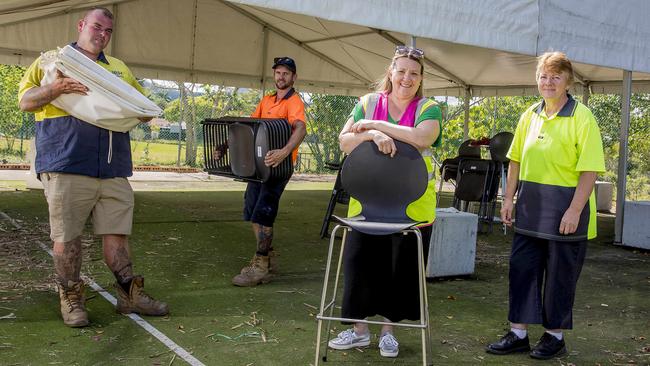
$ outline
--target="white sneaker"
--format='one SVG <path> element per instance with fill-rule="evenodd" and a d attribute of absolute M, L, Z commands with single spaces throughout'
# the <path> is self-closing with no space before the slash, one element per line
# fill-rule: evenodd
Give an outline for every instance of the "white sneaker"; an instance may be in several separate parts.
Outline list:
<path fill-rule="evenodd" d="M 354 331 L 354 329 L 349 329 L 339 333 L 337 337 L 329 341 L 328 346 L 333 349 L 340 350 L 346 350 L 358 347 L 364 347 L 370 345 L 370 337 L 369 333 L 362 335 L 357 335 Z"/>
<path fill-rule="evenodd" d="M 380 355 L 384 357 L 397 357 L 399 352 L 399 344 L 396 339 L 392 334 L 387 332 L 382 336 L 380 338 L 379 347 L 380 351 Z"/>

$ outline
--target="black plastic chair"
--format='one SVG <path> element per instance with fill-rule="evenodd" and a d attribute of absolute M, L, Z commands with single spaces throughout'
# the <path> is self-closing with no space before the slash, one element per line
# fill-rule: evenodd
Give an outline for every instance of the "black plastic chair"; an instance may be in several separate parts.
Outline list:
<path fill-rule="evenodd" d="M 320 233 L 320 237 L 321 239 L 329 236 L 329 227 L 335 207 L 337 203 L 345 204 L 349 204 L 349 194 L 343 189 L 341 181 L 341 168 L 345 160 L 345 156 L 340 163 L 332 163 L 328 162 L 324 165 L 329 169 L 337 171 L 337 174 L 333 189 L 323 221 Z"/>
<path fill-rule="evenodd" d="M 318 327 L 315 366 L 321 361 L 320 352 L 323 320 L 327 320 L 325 351 L 322 361 L 327 361 L 327 345 L 330 335 L 330 321 L 356 322 L 418 328 L 422 330 L 422 343 L 423 365 L 427 364 L 427 356 L 431 355 L 430 333 L 422 237 L 417 224 L 406 215 L 406 207 L 423 195 L 426 190 L 428 182 L 428 174 L 424 160 L 416 148 L 396 140 L 397 152 L 393 158 L 380 152 L 374 143 L 369 141 L 361 144 L 351 152 L 342 166 L 341 175 L 342 187 L 354 198 L 360 201 L 362 208 L 361 214 L 350 218 L 332 217 L 340 223 L 334 229 L 331 235 L 319 313 L 317 315 Z M 333 317 L 346 237 L 346 232 L 353 230 L 372 235 L 387 235 L 396 233 L 413 234 L 417 236 L 420 307 L 420 323 L 397 323 Z M 336 233 L 340 229 L 344 229 L 343 233 L 331 300 L 327 303 L 330 272 Z M 324 314 L 329 310 L 329 315 Z"/>
<path fill-rule="evenodd" d="M 442 191 L 443 182 L 452 181 L 455 186 L 458 170 L 458 165 L 461 159 L 471 158 L 480 160 L 481 156 L 480 146 L 470 146 L 473 140 L 469 139 L 461 144 L 458 149 L 458 154 L 455 158 L 444 159 L 440 167 L 441 180 L 438 188 L 438 192 Z M 439 202 L 440 196 L 438 193 L 437 198 L 437 205 Z"/>
<path fill-rule="evenodd" d="M 501 189 L 502 195 L 505 194 L 506 186 L 506 178 L 507 168 L 509 160 L 506 155 L 512 143 L 514 136 L 511 132 L 500 132 L 493 136 L 490 140 L 489 148 L 491 157 L 492 160 L 498 163 L 498 168 L 501 173 Z"/>
<path fill-rule="evenodd" d="M 508 165 L 509 161 L 506 155 L 509 150 L 513 140 L 514 136 L 511 132 L 501 132 L 494 135 L 490 140 L 489 147 L 491 158 L 496 164 L 496 169 L 500 177 L 499 181 L 496 185 L 495 190 L 495 198 L 491 205 L 492 217 L 496 210 L 496 198 L 498 195 L 499 187 L 500 189 L 502 199 L 505 195 L 506 189 Z M 504 224 L 503 228 L 504 236 L 507 232 L 507 228 Z"/>
<path fill-rule="evenodd" d="M 496 198 L 496 194 L 498 187 L 499 172 L 494 161 L 482 159 L 462 159 L 459 163 L 456 188 L 454 194 L 453 206 L 462 211 L 468 211 L 470 202 L 479 202 L 478 214 L 479 218 L 479 232 L 484 233 L 492 230 L 492 223 L 494 215 L 494 208 L 492 205 Z M 486 224 L 488 229 L 483 229 Z"/>

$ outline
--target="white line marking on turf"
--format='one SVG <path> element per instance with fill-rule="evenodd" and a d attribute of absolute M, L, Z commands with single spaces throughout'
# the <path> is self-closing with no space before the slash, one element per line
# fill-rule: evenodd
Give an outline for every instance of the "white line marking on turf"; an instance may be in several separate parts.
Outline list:
<path fill-rule="evenodd" d="M 193 366 L 206 366 L 184 349 L 178 345 L 137 314 L 132 313 L 130 314 L 124 314 L 149 333 L 155 337 L 189 364 Z M 87 276 L 83 275 L 81 276 L 87 284 L 114 306 L 115 306 L 117 302 L 116 298 Z M 18 229 L 22 228 L 16 221 L 5 213 L 0 210 L 0 216 L 9 221 L 12 225 Z M 40 241 L 36 241 L 39 246 L 51 256 L 53 256 L 53 252 L 50 248 Z"/>

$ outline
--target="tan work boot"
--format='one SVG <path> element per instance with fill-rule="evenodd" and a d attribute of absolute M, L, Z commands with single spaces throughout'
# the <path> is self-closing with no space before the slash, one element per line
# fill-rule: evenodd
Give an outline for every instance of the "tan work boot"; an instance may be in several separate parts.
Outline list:
<path fill-rule="evenodd" d="M 116 310 L 121 313 L 125 314 L 132 313 L 137 313 L 142 315 L 161 316 L 165 315 L 169 313 L 168 305 L 165 303 L 154 299 L 144 292 L 144 278 L 138 275 L 133 277 L 128 294 L 127 294 L 119 283 L 115 283 L 114 287 L 116 288 L 117 294 L 117 301 Z"/>
<path fill-rule="evenodd" d="M 247 287 L 250 286 L 255 286 L 261 283 L 267 283 L 271 281 L 271 276 L 269 273 L 269 256 L 262 256 L 256 254 L 253 258 L 248 266 L 242 268 L 241 272 L 232 279 L 232 283 L 237 286 Z"/>
<path fill-rule="evenodd" d="M 274 274 L 278 273 L 278 255 L 273 251 L 275 250 L 271 250 L 268 252 L 269 262 L 269 267 L 268 271 L 270 274 Z"/>
<path fill-rule="evenodd" d="M 85 309 L 84 282 L 82 281 L 77 282 L 69 281 L 65 284 L 60 281 L 56 281 L 60 299 L 60 309 L 64 324 L 70 327 L 83 327 L 89 325 L 88 315 Z"/>

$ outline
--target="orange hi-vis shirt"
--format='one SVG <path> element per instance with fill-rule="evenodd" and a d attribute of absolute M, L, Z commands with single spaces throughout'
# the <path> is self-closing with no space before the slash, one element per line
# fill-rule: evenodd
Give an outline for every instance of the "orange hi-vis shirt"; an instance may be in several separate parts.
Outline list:
<path fill-rule="evenodd" d="M 298 93 L 292 88 L 285 97 L 278 101 L 276 99 L 276 93 L 264 96 L 251 116 L 253 118 L 281 118 L 286 119 L 293 129 L 295 122 L 298 121 L 306 122 L 304 105 Z M 298 153 L 298 145 L 292 152 L 292 161 L 295 165 Z"/>

